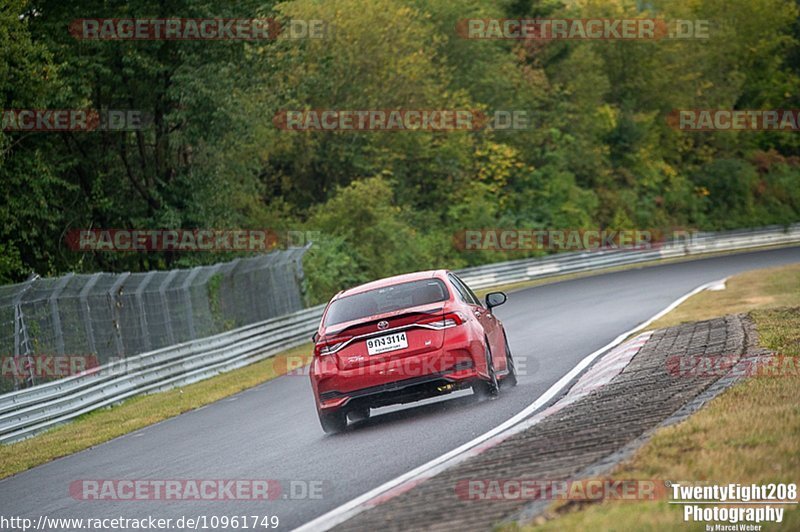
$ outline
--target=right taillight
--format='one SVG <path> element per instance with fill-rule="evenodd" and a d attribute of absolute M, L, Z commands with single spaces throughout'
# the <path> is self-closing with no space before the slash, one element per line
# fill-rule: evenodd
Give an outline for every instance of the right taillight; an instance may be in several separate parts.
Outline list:
<path fill-rule="evenodd" d="M 441 316 L 431 317 L 419 322 L 435 329 L 444 329 L 454 327 L 462 324 L 466 321 L 462 313 L 456 312 L 452 312 Z"/>

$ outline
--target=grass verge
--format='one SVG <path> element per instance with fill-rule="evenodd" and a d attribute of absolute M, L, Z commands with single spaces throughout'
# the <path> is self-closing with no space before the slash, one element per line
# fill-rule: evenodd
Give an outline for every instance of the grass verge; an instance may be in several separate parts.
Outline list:
<path fill-rule="evenodd" d="M 4 478 L 47 462 L 97 445 L 123 435 L 227 397 L 272 379 L 286 372 L 287 366 L 295 368 L 300 357 L 307 361 L 312 349 L 310 344 L 304 344 L 251 365 L 218 375 L 210 379 L 164 392 L 134 397 L 114 406 L 88 413 L 69 423 L 20 442 L 0 446 L 0 478 Z"/>
<path fill-rule="evenodd" d="M 684 322 L 704 320 L 728 314 L 748 312 L 759 309 L 764 309 L 796 306 L 800 305 L 800 264 L 752 271 L 734 276 L 727 280 L 725 291 L 703 291 L 690 298 L 678 307 L 649 326 L 650 330 L 677 325 Z"/>
<path fill-rule="evenodd" d="M 747 484 L 800 483 L 800 378 L 796 373 L 791 376 L 750 378 L 733 386 L 683 422 L 660 430 L 628 462 L 618 465 L 609 478 Z M 725 291 L 700 293 L 660 320 L 657 326 L 665 326 L 738 312 L 749 311 L 757 325 L 762 344 L 775 352 L 800 357 L 800 265 L 751 272 L 731 278 Z M 670 505 L 664 500 L 641 502 L 606 501 L 589 503 L 553 503 L 545 515 L 526 530 L 687 530 L 705 530 L 704 523 L 684 523 L 680 505 Z M 800 530 L 800 508 L 795 505 L 784 505 L 786 510 L 781 525 L 764 525 L 763 530 Z"/>

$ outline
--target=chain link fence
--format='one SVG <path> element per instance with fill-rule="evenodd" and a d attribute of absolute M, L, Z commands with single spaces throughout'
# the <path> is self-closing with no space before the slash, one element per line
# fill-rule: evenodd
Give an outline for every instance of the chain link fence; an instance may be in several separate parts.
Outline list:
<path fill-rule="evenodd" d="M 44 279 L 34 275 L 24 283 L 0 286 L 0 355 L 2 359 L 0 393 L 24 388 L 63 376 L 53 364 L 52 359 L 70 359 L 91 360 L 90 367 L 167 346 L 207 336 L 299 310 L 304 307 L 302 291 L 302 257 L 307 248 L 291 248 L 255 257 L 187 269 L 138 273 L 121 273 L 69 274 L 58 278 Z"/>

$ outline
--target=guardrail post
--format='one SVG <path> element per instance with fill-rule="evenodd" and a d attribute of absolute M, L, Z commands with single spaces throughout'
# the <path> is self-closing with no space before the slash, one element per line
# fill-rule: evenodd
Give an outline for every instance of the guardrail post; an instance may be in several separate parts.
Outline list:
<path fill-rule="evenodd" d="M 88 295 L 89 293 L 97 282 L 101 274 L 93 274 L 86 284 L 81 290 L 79 296 L 80 305 L 85 331 L 88 348 L 89 353 L 96 354 L 97 352 L 96 343 L 92 323 L 90 308 L 88 301 Z"/>
<path fill-rule="evenodd" d="M 144 279 L 137 288 L 134 294 L 138 311 L 140 326 L 140 330 L 142 337 L 145 352 L 151 350 L 151 342 L 147 320 L 147 314 L 143 299 L 143 294 L 144 290 L 156 275 L 157 271 L 151 271 L 146 274 Z"/>
<path fill-rule="evenodd" d="M 206 304 L 208 312 L 208 324 L 200 324 L 205 326 L 204 331 L 201 331 L 201 334 L 207 334 L 220 331 L 216 328 L 217 322 L 215 314 L 215 309 L 220 309 L 219 294 L 219 290 L 212 294 L 209 289 L 209 281 L 215 276 L 222 266 L 221 262 L 213 265 L 203 267 L 202 271 L 203 275 L 201 279 L 200 284 L 204 292 Z M 216 296 L 217 301 L 212 300 L 212 296 Z"/>
<path fill-rule="evenodd" d="M 203 267 L 199 266 L 194 268 L 184 280 L 181 287 L 182 292 L 185 302 L 187 317 L 187 323 L 189 331 L 189 335 L 190 339 L 196 339 L 196 332 L 194 324 L 193 308 L 189 289 L 195 277 L 199 274 Z"/>
<path fill-rule="evenodd" d="M 119 275 L 117 279 L 108 290 L 107 295 L 107 301 L 109 302 L 111 311 L 113 332 L 116 352 L 120 358 L 124 357 L 125 352 L 121 334 L 121 323 L 120 325 L 121 316 L 119 309 L 123 303 L 117 296 L 122 294 L 122 285 L 126 279 L 130 276 L 130 272 L 126 272 Z"/>
<path fill-rule="evenodd" d="M 169 307 L 166 295 L 166 289 L 177 274 L 179 270 L 171 270 L 169 273 L 159 286 L 159 292 L 162 303 L 162 306 L 164 310 L 164 321 L 167 335 L 168 343 L 167 345 L 171 345 L 175 343 L 173 330 L 170 318 Z"/>
<path fill-rule="evenodd" d="M 21 303 L 24 294 L 32 287 L 34 282 L 39 278 L 38 274 L 31 274 L 23 287 L 15 296 L 12 303 L 14 307 L 15 316 L 14 319 L 15 324 L 14 353 L 15 363 L 17 363 L 20 356 L 25 356 L 30 372 L 28 380 L 29 385 L 35 385 L 35 379 L 34 370 L 32 366 L 33 361 L 30 357 L 30 341 L 24 321 L 24 316 Z M 19 385 L 17 376 L 15 371 L 14 383 L 16 389 Z M 22 347 L 24 344 L 24 351 Z"/>
<path fill-rule="evenodd" d="M 49 298 L 50 309 L 54 335 L 56 351 L 58 355 L 65 355 L 65 346 L 58 305 L 58 299 L 61 293 L 68 283 L 73 277 L 75 273 L 69 273 L 59 280 Z"/>
<path fill-rule="evenodd" d="M 29 352 L 29 341 L 23 319 L 22 309 L 20 304 L 16 304 L 14 307 L 15 314 L 14 318 L 15 326 L 14 357 L 15 366 L 19 364 L 20 356 L 24 355 L 30 365 Z M 14 383 L 15 389 L 19 389 L 19 383 L 18 372 L 14 371 Z M 29 381 L 34 384 L 34 376 L 32 371 L 29 377 Z M 25 345 L 23 353 L 22 346 Z"/>

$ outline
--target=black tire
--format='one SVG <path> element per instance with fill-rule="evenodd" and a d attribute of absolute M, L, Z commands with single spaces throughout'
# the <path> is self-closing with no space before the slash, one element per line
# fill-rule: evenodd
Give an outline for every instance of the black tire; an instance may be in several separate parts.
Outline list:
<path fill-rule="evenodd" d="M 515 365 L 511 351 L 508 342 L 507 337 L 504 332 L 505 346 L 507 357 L 507 368 L 508 372 L 506 376 L 502 381 L 504 384 L 507 383 L 512 386 L 516 386 L 518 384 L 517 373 Z"/>
<path fill-rule="evenodd" d="M 341 412 L 326 413 L 328 414 L 319 413 L 319 417 L 322 428 L 325 433 L 334 434 L 343 431 L 347 426 L 347 420 L 346 413 L 339 411 Z"/>
<path fill-rule="evenodd" d="M 473 385 L 473 391 L 478 395 L 484 397 L 494 397 L 498 396 L 500 389 L 493 363 L 491 355 L 491 349 L 489 345 L 488 339 L 485 339 L 485 351 L 487 367 L 488 368 L 489 380 L 480 380 Z"/>

